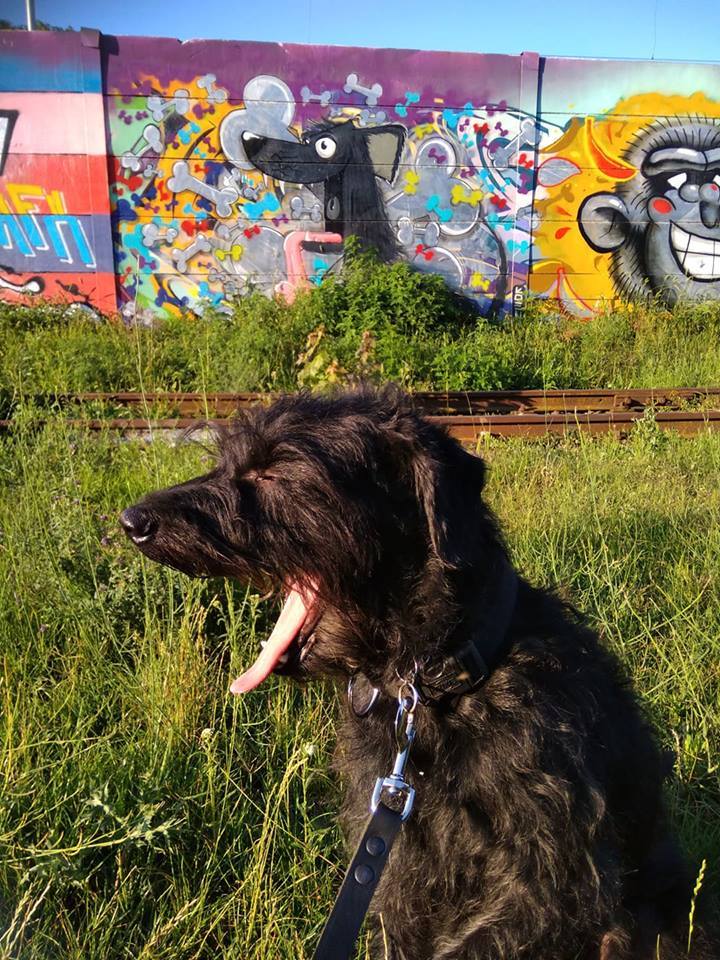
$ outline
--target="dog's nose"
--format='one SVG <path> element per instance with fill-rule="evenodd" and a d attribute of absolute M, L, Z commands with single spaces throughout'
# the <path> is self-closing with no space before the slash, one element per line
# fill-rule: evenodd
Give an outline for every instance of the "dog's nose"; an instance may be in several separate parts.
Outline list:
<path fill-rule="evenodd" d="M 150 538 L 157 528 L 157 524 L 153 517 L 145 510 L 137 505 L 124 509 L 120 516 L 120 522 L 126 533 L 135 543 L 143 542 Z"/>
<path fill-rule="evenodd" d="M 251 159 L 257 155 L 266 142 L 266 138 L 250 131 L 244 131 L 242 134 L 242 144 L 244 148 L 246 156 Z"/>

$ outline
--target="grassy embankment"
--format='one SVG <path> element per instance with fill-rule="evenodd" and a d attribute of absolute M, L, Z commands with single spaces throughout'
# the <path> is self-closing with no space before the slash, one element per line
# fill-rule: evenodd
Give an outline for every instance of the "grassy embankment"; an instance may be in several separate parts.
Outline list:
<path fill-rule="evenodd" d="M 558 317 L 541 306 L 530 305 L 519 318 L 499 324 L 479 319 L 450 298 L 440 277 L 414 273 L 405 265 L 379 266 L 362 257 L 351 260 L 342 282 L 330 278 L 316 291 L 299 297 L 292 306 L 256 295 L 239 300 L 230 315 L 173 318 L 153 327 L 128 327 L 118 322 L 91 322 L 79 311 L 48 307 L 28 312 L 0 304 L 0 410 L 37 394 L 113 390 L 277 391 L 321 386 L 354 379 L 391 380 L 409 389 L 472 390 L 505 388 L 634 387 L 694 386 L 720 384 L 720 302 L 680 307 L 671 312 L 655 304 L 610 310 L 589 323 Z"/>
<path fill-rule="evenodd" d="M 116 512 L 146 490 L 203 470 L 208 453 L 196 445 L 144 444 L 73 433 L 59 416 L 39 431 L 22 426 L 0 441 L 0 956 L 20 960 L 236 960 L 296 960 L 309 954 L 341 873 L 343 858 L 332 818 L 339 792 L 328 772 L 334 704 L 329 692 L 274 680 L 241 700 L 227 696 L 228 679 L 252 656 L 271 616 L 255 596 L 223 582 L 196 583 L 145 562 L 117 531 Z M 589 616 L 624 660 L 667 745 L 678 753 L 677 775 L 668 792 L 673 817 L 693 858 L 708 859 L 711 884 L 720 858 L 720 588 L 720 435 L 687 439 L 657 433 L 650 418 L 622 445 L 611 439 L 490 442 L 481 450 L 492 466 L 487 495 L 503 521 L 516 565 L 534 582 L 558 584 Z M 296 359 L 319 316 L 308 317 L 292 343 L 251 319 L 265 347 L 241 326 L 251 308 L 240 306 L 235 320 L 179 321 L 154 331 L 63 321 L 33 327 L 32 317 L 5 310 L 0 374 L 5 395 L 20 400 L 41 390 L 171 388 L 225 389 L 296 385 Z M 610 315 L 593 326 L 530 317 L 503 330 L 482 324 L 425 336 L 470 344 L 478 363 L 505 357 L 494 381 L 444 382 L 428 374 L 434 354 L 405 382 L 433 386 L 610 386 L 720 383 L 717 317 L 705 309 L 680 311 L 673 317 L 642 311 Z M 350 335 L 336 367 L 364 363 Z M 250 370 L 276 370 L 276 378 L 252 380 Z M 425 349 L 418 334 L 408 365 Z M 270 303 L 265 309 L 276 319 L 284 310 Z M 385 348 L 380 329 L 374 363 Z"/>

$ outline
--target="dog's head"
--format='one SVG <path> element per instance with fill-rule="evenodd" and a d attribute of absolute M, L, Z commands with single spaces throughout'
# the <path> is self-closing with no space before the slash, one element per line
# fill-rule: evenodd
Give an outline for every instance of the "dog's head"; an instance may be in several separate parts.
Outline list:
<path fill-rule="evenodd" d="M 397 124 L 388 124 L 365 128 L 357 127 L 351 119 L 340 123 L 322 123 L 308 129 L 300 140 L 294 141 L 273 138 L 247 131 L 242 134 L 243 145 L 247 158 L 258 170 L 278 180 L 299 184 L 322 183 L 342 173 L 348 165 L 363 165 L 373 171 L 374 175 L 390 182 L 394 179 L 403 149 L 406 133 L 405 128 Z"/>
<path fill-rule="evenodd" d="M 362 671 L 377 678 L 427 652 L 426 644 L 448 638 L 457 624 L 457 612 L 464 604 L 463 591 L 475 591 L 503 550 L 494 521 L 480 499 L 484 476 L 483 461 L 467 453 L 443 431 L 419 417 L 396 391 L 346 393 L 331 399 L 306 396 L 286 397 L 265 408 L 256 407 L 219 434 L 217 465 L 208 474 L 151 495 L 124 511 L 120 520 L 132 542 L 148 557 L 192 575 L 230 576 L 282 595 L 286 602 L 271 636 L 252 668 L 233 687 L 238 692 L 253 688 L 272 671 L 303 675 Z"/>

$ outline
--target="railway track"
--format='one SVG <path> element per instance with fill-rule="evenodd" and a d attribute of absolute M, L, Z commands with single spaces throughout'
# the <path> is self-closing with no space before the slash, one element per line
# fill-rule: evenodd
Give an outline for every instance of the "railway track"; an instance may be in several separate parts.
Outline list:
<path fill-rule="evenodd" d="M 659 409 L 677 409 L 699 404 L 720 406 L 720 387 L 705 388 L 666 388 L 619 390 L 510 390 L 475 392 L 462 391 L 413 393 L 413 400 L 427 415 L 457 415 L 579 412 L 584 413 L 610 413 L 616 411 L 644 411 L 649 405 Z M 149 393 L 129 392 L 87 392 L 36 399 L 40 402 L 51 401 L 62 406 L 93 403 L 102 403 L 140 411 L 161 406 L 171 407 L 178 417 L 230 416 L 239 409 L 261 402 L 268 402 L 273 395 L 257 393 L 220 393 L 160 392 Z"/>
<path fill-rule="evenodd" d="M 435 422 L 447 427 L 454 436 L 465 442 L 472 442 L 485 435 L 501 437 L 538 437 L 580 430 L 594 434 L 609 433 L 622 436 L 651 408 L 658 427 L 688 434 L 720 429 L 720 387 L 714 388 L 661 388 L 649 390 L 510 390 L 486 392 L 456 392 L 414 393 L 413 399 L 418 409 Z M 241 409 L 272 400 L 271 394 L 221 393 L 201 394 L 182 392 L 139 393 L 135 392 L 92 392 L 37 398 L 38 405 L 69 411 L 82 406 L 93 411 L 90 416 L 67 418 L 68 425 L 96 431 L 109 430 L 131 435 L 185 430 L 201 423 L 209 424 L 226 423 Z M 0 430 L 11 429 L 12 419 L 0 420 Z M 101 416 L 94 412 L 98 406 L 104 408 Z"/>

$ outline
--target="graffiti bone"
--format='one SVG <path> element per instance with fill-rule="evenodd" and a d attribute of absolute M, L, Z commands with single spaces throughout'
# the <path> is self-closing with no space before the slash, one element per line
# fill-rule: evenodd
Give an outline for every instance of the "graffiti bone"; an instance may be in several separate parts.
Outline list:
<path fill-rule="evenodd" d="M 492 153 L 492 162 L 496 169 L 509 166 L 512 158 L 524 146 L 534 147 L 540 137 L 540 133 L 534 119 L 526 118 L 522 121 L 517 135 L 505 145 L 498 146 Z"/>
<path fill-rule="evenodd" d="M 377 111 L 366 109 L 361 110 L 359 121 L 360 126 L 366 126 L 384 123 L 387 118 L 385 111 Z"/>
<path fill-rule="evenodd" d="M 227 91 L 221 88 L 215 88 L 216 75 L 209 73 L 197 79 L 197 86 L 207 91 L 207 99 L 213 103 L 220 104 L 226 101 L 228 96 Z"/>
<path fill-rule="evenodd" d="M 18 294 L 37 294 L 41 293 L 44 287 L 44 282 L 41 277 L 33 277 L 23 282 L 15 283 L 0 275 L 0 289 L 7 289 Z"/>
<path fill-rule="evenodd" d="M 184 249 L 176 248 L 172 248 L 172 256 L 176 263 L 179 272 L 184 273 L 187 271 L 188 263 L 197 253 L 208 253 L 212 250 L 212 245 L 206 236 L 202 233 L 198 233 L 193 241 Z"/>
<path fill-rule="evenodd" d="M 234 167 L 231 171 L 227 171 L 223 173 L 219 181 L 221 188 L 225 187 L 236 190 L 238 196 L 253 202 L 257 202 L 262 191 L 262 187 L 254 184 L 243 175 L 241 170 Z"/>
<path fill-rule="evenodd" d="M 435 221 L 431 221 L 424 226 L 420 223 L 416 225 L 412 219 L 407 217 L 401 217 L 397 223 L 397 237 L 399 242 L 405 246 L 414 245 L 419 237 L 422 241 L 424 248 L 433 248 L 437 246 L 440 240 L 440 227 Z"/>
<path fill-rule="evenodd" d="M 345 93 L 349 94 L 355 92 L 365 97 L 367 107 L 374 107 L 378 105 L 379 98 L 382 94 L 383 90 L 382 86 L 378 83 L 373 84 L 370 88 L 360 84 L 358 75 L 354 73 L 348 75 L 343 89 Z"/>
<path fill-rule="evenodd" d="M 145 126 L 142 134 L 134 143 L 131 150 L 122 155 L 121 160 L 122 167 L 137 172 L 141 166 L 140 158 L 150 150 L 159 155 L 162 153 L 163 144 L 159 128 L 153 124 L 149 124 Z M 145 145 L 142 146 L 144 140 Z"/>
<path fill-rule="evenodd" d="M 151 248 L 157 244 L 162 243 L 169 245 L 177 239 L 178 231 L 175 227 L 168 227 L 163 230 L 156 224 L 152 222 L 144 225 L 142 229 L 142 235 L 143 243 L 147 248 Z"/>
<path fill-rule="evenodd" d="M 330 103 L 332 96 L 332 91 L 326 90 L 319 94 L 316 94 L 311 91 L 309 87 L 303 86 L 300 92 L 304 105 L 314 101 L 319 102 L 323 108 L 327 107 Z"/>
<path fill-rule="evenodd" d="M 168 179 L 167 183 L 168 189 L 175 193 L 179 193 L 185 190 L 189 190 L 213 203 L 219 217 L 229 217 L 232 213 L 232 204 L 238 199 L 238 192 L 235 186 L 226 186 L 219 190 L 190 174 L 187 161 L 176 161 L 173 167 L 173 176 Z"/>
<path fill-rule="evenodd" d="M 190 103 L 189 92 L 184 89 L 178 89 L 172 98 L 163 98 L 156 95 L 148 97 L 147 102 L 147 107 L 150 111 L 154 120 L 161 123 L 170 113 L 174 112 L 180 115 L 186 115 L 190 108 Z"/>
<path fill-rule="evenodd" d="M 315 222 L 320 222 L 322 218 L 322 211 L 320 203 L 313 204 L 312 207 L 307 206 L 301 197 L 295 196 L 290 200 L 291 218 L 295 220 L 310 219 Z"/>

